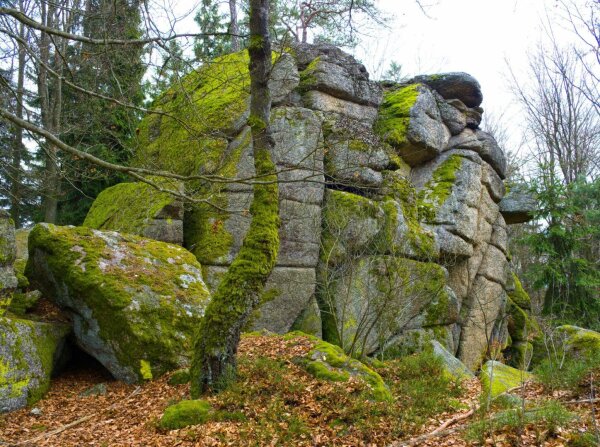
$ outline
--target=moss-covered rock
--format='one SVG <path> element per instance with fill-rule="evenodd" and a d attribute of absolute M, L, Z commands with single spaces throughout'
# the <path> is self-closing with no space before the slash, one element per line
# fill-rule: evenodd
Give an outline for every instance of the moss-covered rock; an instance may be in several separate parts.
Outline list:
<path fill-rule="evenodd" d="M 527 292 L 524 289 L 520 280 L 517 275 L 513 271 L 512 275 L 514 284 L 514 290 L 510 291 L 508 295 L 512 302 L 518 306 L 523 309 L 530 310 L 531 308 L 531 299 Z"/>
<path fill-rule="evenodd" d="M 569 325 L 564 325 L 556 328 L 557 333 L 564 335 L 565 339 L 565 348 L 567 353 L 571 355 L 589 358 L 600 356 L 600 333 L 591 330 Z"/>
<path fill-rule="evenodd" d="M 8 308 L 9 312 L 15 315 L 20 316 L 25 316 L 37 303 L 41 297 L 41 292 L 38 290 L 32 290 L 30 291 L 16 291 L 13 293 L 11 302 Z"/>
<path fill-rule="evenodd" d="M 315 345 L 305 358 L 300 361 L 309 373 L 320 379 L 345 382 L 354 377 L 364 381 L 368 388 L 368 393 L 374 400 L 383 401 L 389 401 L 393 399 L 392 394 L 380 375 L 363 363 L 346 355 L 341 348 L 321 340 L 315 337 L 311 337 Z M 300 333 L 296 334 L 306 336 L 306 334 Z M 288 336 L 294 336 L 293 332 L 292 334 Z"/>
<path fill-rule="evenodd" d="M 452 378 L 459 380 L 469 379 L 474 377 L 474 374 L 458 359 L 451 353 L 437 340 L 432 340 L 430 343 L 431 348 L 435 356 L 439 358 L 442 362 L 445 373 Z"/>
<path fill-rule="evenodd" d="M 213 410 L 209 402 L 204 400 L 184 400 L 166 408 L 158 424 L 161 428 L 170 430 L 179 429 L 189 426 L 202 424 L 210 420 Z"/>
<path fill-rule="evenodd" d="M 28 255 L 28 248 L 27 243 L 30 230 L 28 229 L 18 229 L 15 231 L 16 251 L 16 258 L 14 264 L 15 275 L 17 278 L 19 288 L 23 289 L 29 286 L 29 282 L 24 273 Z"/>
<path fill-rule="evenodd" d="M 34 403 L 43 397 L 49 386 L 52 373 L 56 362 L 62 351 L 64 340 L 70 329 L 68 325 L 36 322 L 20 319 L 11 319 L 4 317 L 0 317 L 0 412 L 11 411 Z"/>
<path fill-rule="evenodd" d="M 48 224 L 38 224 L 31 232 L 29 239 L 30 254 L 26 272 L 32 283 L 70 313 L 73 319 L 75 336 L 79 345 L 103 364 L 116 378 L 129 382 L 136 382 L 188 365 L 193 333 L 209 300 L 209 294 L 202 279 L 201 267 L 192 254 L 179 246 L 114 232 L 103 232 L 83 227 L 60 227 Z"/>
<path fill-rule="evenodd" d="M 183 231 L 181 221 L 183 217 L 183 207 L 179 199 L 168 193 L 160 191 L 146 183 L 138 182 L 136 183 L 121 183 L 106 189 L 99 194 L 89 211 L 82 226 L 102 230 L 110 230 L 137 235 L 173 243 L 183 243 Z M 183 189 L 181 183 L 168 179 L 153 179 L 162 189 L 179 192 Z"/>
<path fill-rule="evenodd" d="M 144 118 L 138 127 L 136 147 L 137 165 L 158 167 L 185 175 L 201 173 L 230 173 L 231 166 L 226 158 L 227 136 L 237 132 L 246 123 L 250 83 L 248 67 L 249 58 L 246 50 L 217 58 L 189 74 L 161 95 L 153 105 L 154 112 Z"/>
<path fill-rule="evenodd" d="M 541 333 L 541 330 L 536 320 L 526 311 L 519 306 L 510 298 L 508 298 L 507 308 L 508 320 L 508 331 L 513 341 L 527 341 L 532 339 Z"/>
<path fill-rule="evenodd" d="M 482 387 L 486 396 L 491 392 L 491 397 L 494 398 L 512 389 L 520 386 L 523 382 L 532 378 L 531 373 L 508 366 L 496 361 L 489 361 L 483 365 L 480 376 Z"/>
<path fill-rule="evenodd" d="M 450 137 L 450 132 L 443 124 L 435 98 L 430 89 L 418 83 L 402 86 L 398 89 L 386 92 L 379 110 L 379 114 L 376 125 L 377 132 L 391 145 L 396 148 L 399 154 L 409 165 L 414 166 L 434 158 L 441 153 Z"/>
<path fill-rule="evenodd" d="M 18 282 L 14 272 L 13 264 L 15 259 L 16 253 L 15 236 L 14 223 L 5 210 L 0 209 L 0 317 L 4 314 L 11 302 L 13 292 L 16 287 Z"/>

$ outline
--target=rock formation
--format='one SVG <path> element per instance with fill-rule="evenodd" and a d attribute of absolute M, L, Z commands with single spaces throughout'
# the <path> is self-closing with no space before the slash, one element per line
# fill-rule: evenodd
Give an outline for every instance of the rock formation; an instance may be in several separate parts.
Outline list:
<path fill-rule="evenodd" d="M 277 264 L 264 293 L 264 303 L 253 321 L 254 328 L 266 328 L 280 333 L 295 329 L 311 330 L 355 353 L 389 353 L 411 349 L 428 339 L 435 339 L 472 369 L 477 369 L 491 341 L 508 346 L 507 295 L 512 283 L 507 256 L 506 214 L 513 221 L 522 221 L 532 203 L 514 205 L 504 202 L 507 159 L 493 137 L 480 129 L 482 93 L 477 81 L 465 73 L 420 76 L 403 84 L 381 84 L 370 80 L 366 69 L 351 56 L 330 45 L 299 45 L 276 57 L 271 85 L 273 98 L 272 127 L 280 188 L 281 245 Z M 208 204 L 188 206 L 183 220 L 184 244 L 200 260 L 208 286 L 213 289 L 237 252 L 250 222 L 249 209 L 253 171 L 250 131 L 247 126 L 248 78 L 246 53 L 236 53 L 217 60 L 188 76 L 182 86 L 173 86 L 154 105 L 164 114 L 148 116 L 139 127 L 137 150 L 139 165 L 171 169 L 181 174 L 207 176 L 186 187 L 213 201 Z M 214 175 L 239 180 L 219 183 L 207 181 Z M 172 117 L 192 118 L 184 128 Z"/>

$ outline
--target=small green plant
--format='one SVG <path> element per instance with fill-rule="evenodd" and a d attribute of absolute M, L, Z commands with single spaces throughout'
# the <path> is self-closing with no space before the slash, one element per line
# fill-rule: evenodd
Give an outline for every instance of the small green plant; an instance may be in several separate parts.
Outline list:
<path fill-rule="evenodd" d="M 568 447 L 597 447 L 600 443 L 598 439 L 591 433 L 574 433 L 569 436 L 567 444 Z"/>
<path fill-rule="evenodd" d="M 543 360 L 534 370 L 535 375 L 540 383 L 550 390 L 561 390 L 576 391 L 579 385 L 582 383 L 592 370 L 600 365 L 600 353 L 589 357 L 566 357 L 562 358 L 550 357 Z"/>
<path fill-rule="evenodd" d="M 516 406 L 512 408 L 498 412 L 486 419 L 481 420 L 474 423 L 469 427 L 465 434 L 466 439 L 472 441 L 481 441 L 499 431 L 509 431 L 516 432 L 520 431 L 527 425 L 533 424 L 539 431 L 547 431 L 555 434 L 558 428 L 564 426 L 578 417 L 575 414 L 569 411 L 560 403 L 556 401 L 548 401 L 540 406 L 528 409 L 521 406 Z"/>

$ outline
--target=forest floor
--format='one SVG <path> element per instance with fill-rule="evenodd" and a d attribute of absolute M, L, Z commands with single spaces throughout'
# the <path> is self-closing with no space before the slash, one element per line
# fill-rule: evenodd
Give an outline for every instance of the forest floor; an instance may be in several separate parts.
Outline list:
<path fill-rule="evenodd" d="M 165 431 L 157 426 L 165 407 L 189 396 L 189 385 L 168 385 L 169 376 L 137 386 L 124 384 L 111 379 L 108 373 L 86 367 L 72 368 L 54 379 L 47 396 L 35 406 L 0 416 L 0 446 L 97 446 L 101 447 L 158 446 L 389 446 L 469 446 L 474 445 L 517 446 L 593 446 L 595 430 L 590 402 L 574 403 L 588 398 L 584 386 L 576 393 L 549 393 L 538 383 L 528 383 L 517 393 L 525 398 L 528 414 L 538 414 L 535 418 L 505 417 L 520 410 L 493 407 L 489 412 L 475 411 L 481 404 L 481 388 L 476 378 L 458 384 L 447 377 L 425 357 L 414 356 L 408 359 L 388 362 L 375 368 L 389 385 L 396 398 L 394 402 L 372 402 L 366 398 L 364 384 L 357 381 L 329 382 L 313 378 L 295 359 L 310 352 L 313 343 L 307 338 L 286 339 L 282 336 L 245 336 L 240 344 L 238 380 L 224 392 L 207 398 L 214 407 L 238 416 L 227 422 L 211 422 L 178 430 Z M 549 410 L 545 405 L 549 401 L 562 401 L 563 405 Z M 430 436 L 437 429 L 446 435 Z M 600 424 L 597 412 L 595 424 Z"/>

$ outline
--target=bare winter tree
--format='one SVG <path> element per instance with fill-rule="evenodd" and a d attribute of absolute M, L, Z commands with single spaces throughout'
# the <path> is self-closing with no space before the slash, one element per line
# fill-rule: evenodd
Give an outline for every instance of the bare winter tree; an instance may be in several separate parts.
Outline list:
<path fill-rule="evenodd" d="M 530 141 L 535 148 L 534 154 L 538 166 L 547 166 L 550 172 L 558 169 L 566 185 L 581 177 L 596 177 L 600 169 L 600 116 L 597 109 L 587 96 L 586 89 L 590 81 L 589 75 L 578 61 L 577 57 L 553 44 L 550 49 L 539 47 L 531 59 L 529 70 L 532 80 L 530 85 L 522 81 L 512 72 L 512 79 L 515 93 L 525 112 Z"/>

